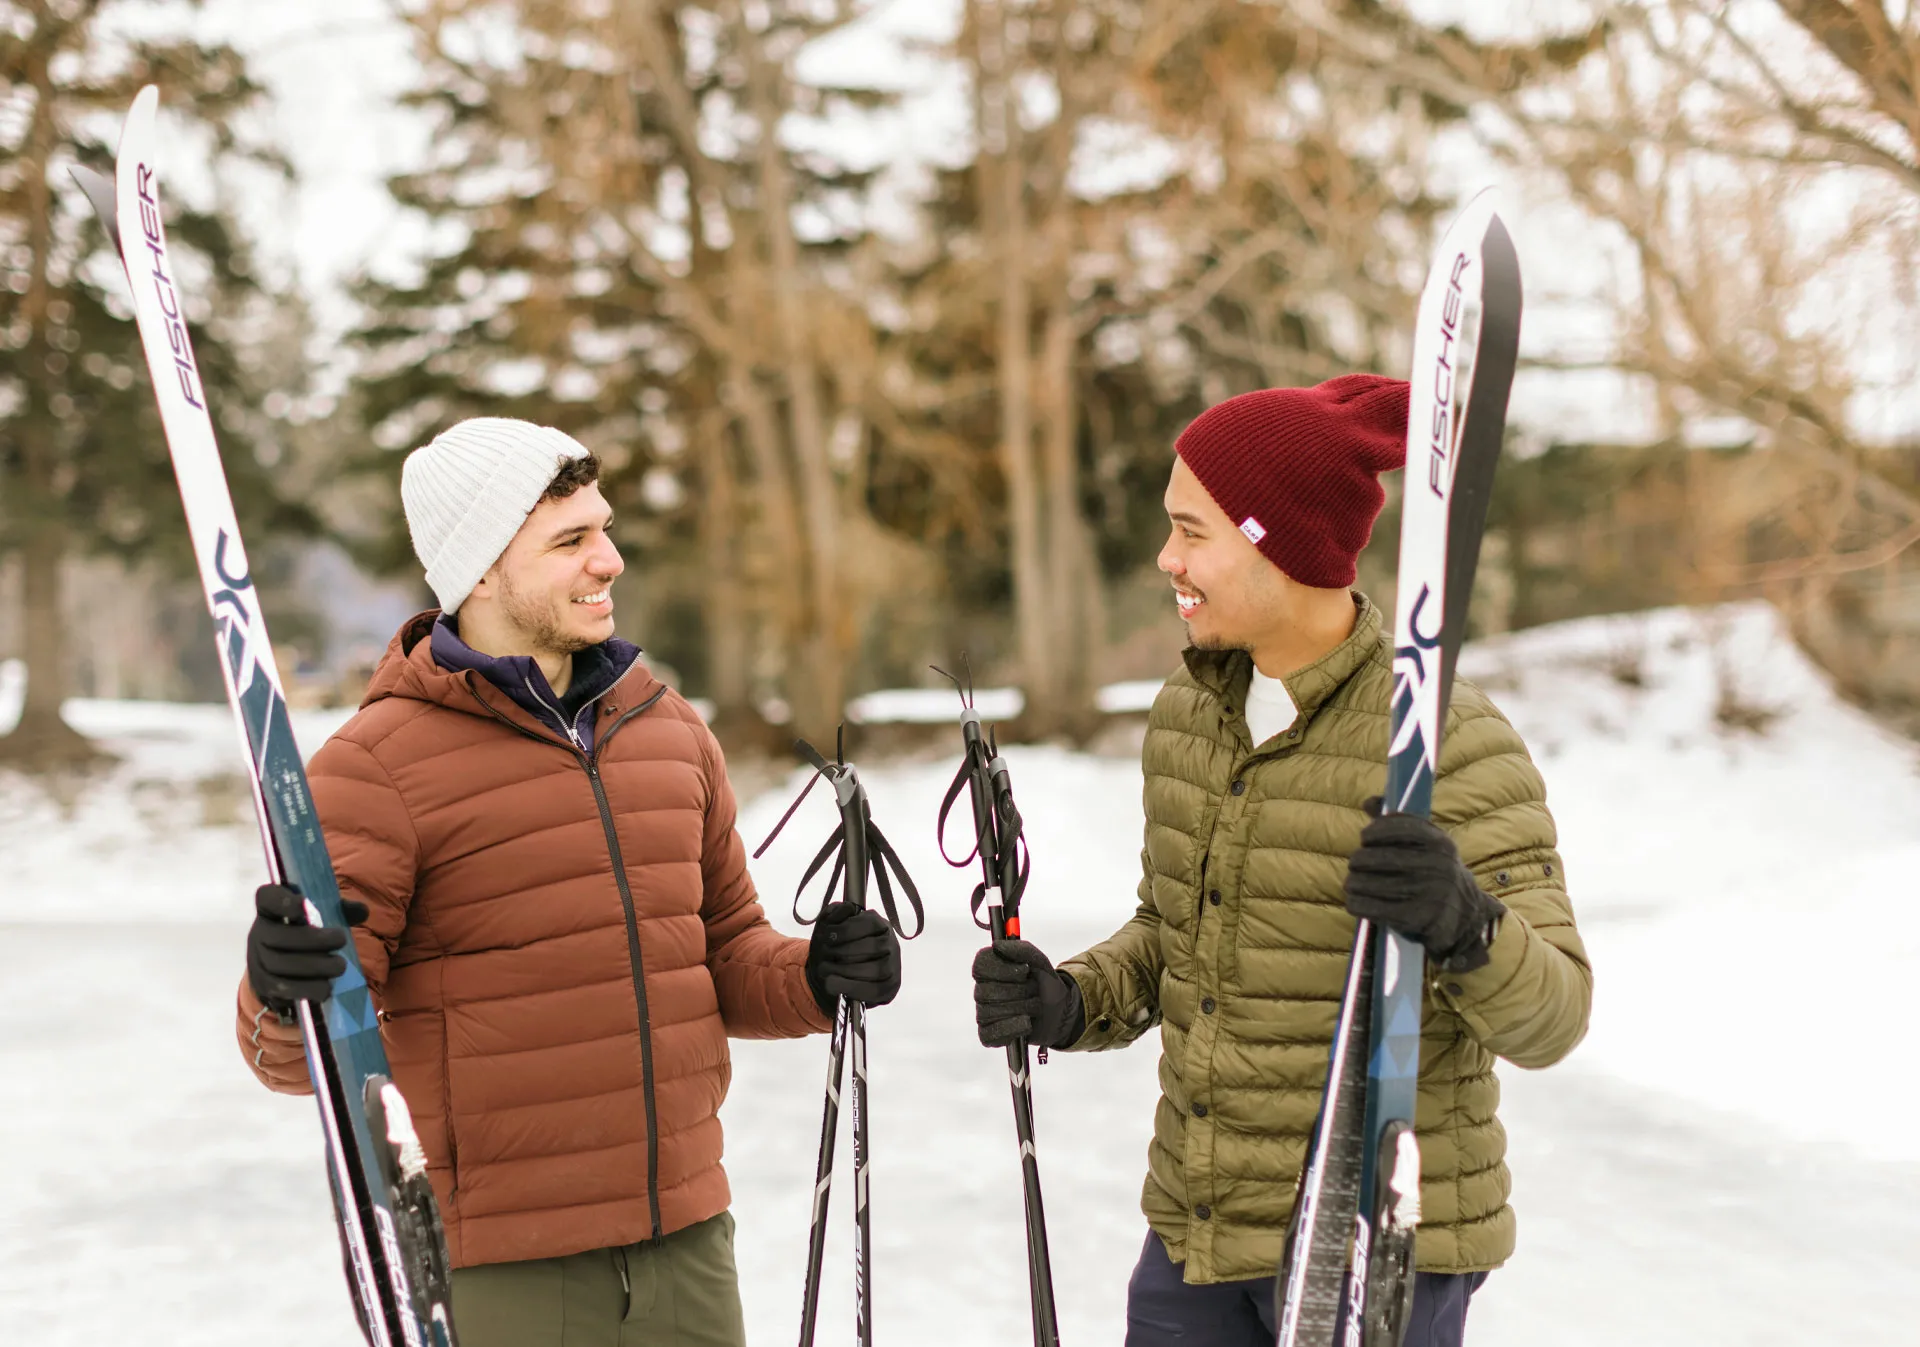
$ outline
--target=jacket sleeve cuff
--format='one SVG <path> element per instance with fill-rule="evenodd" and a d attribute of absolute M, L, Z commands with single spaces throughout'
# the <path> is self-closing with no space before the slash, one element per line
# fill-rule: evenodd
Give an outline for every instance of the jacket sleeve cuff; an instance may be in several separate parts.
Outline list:
<path fill-rule="evenodd" d="M 236 1035 L 241 1054 L 256 1077 L 276 1093 L 311 1095 L 313 1089 L 308 1070 L 303 1036 L 297 1024 L 286 1024 L 255 995 L 247 978 L 242 976 L 237 994 Z"/>
<path fill-rule="evenodd" d="M 1070 961 L 1058 970 L 1071 976 L 1080 993 L 1081 1033 L 1058 1051 L 1096 1051 L 1129 1045 L 1151 1026 L 1152 1014 L 1142 1006 L 1136 1022 L 1116 1013 L 1106 1002 L 1104 988 L 1096 970 L 1075 961 Z"/>
<path fill-rule="evenodd" d="M 822 1010 L 815 995 L 803 961 L 796 967 L 794 976 L 797 987 L 794 997 L 808 1033 L 828 1033 L 833 1027 L 834 1015 L 831 1010 Z"/>
<path fill-rule="evenodd" d="M 1430 979 L 1435 989 L 1460 1013 L 1470 1015 L 1473 1007 L 1498 997 L 1518 974 L 1524 961 L 1529 933 L 1524 921 L 1509 911 L 1502 915 L 1494 940 L 1487 948 L 1488 963 L 1470 972 L 1451 972 L 1429 963 Z"/>

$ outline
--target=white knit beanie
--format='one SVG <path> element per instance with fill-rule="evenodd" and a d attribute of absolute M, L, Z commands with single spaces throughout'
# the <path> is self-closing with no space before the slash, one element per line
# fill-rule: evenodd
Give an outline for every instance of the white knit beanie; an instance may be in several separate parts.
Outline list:
<path fill-rule="evenodd" d="M 454 614 L 495 561 L 501 556 L 565 462 L 588 456 L 589 451 L 572 437 L 556 429 L 516 419 L 483 417 L 461 421 L 409 455 L 403 465 L 401 493 L 413 546 L 444 612 Z"/>

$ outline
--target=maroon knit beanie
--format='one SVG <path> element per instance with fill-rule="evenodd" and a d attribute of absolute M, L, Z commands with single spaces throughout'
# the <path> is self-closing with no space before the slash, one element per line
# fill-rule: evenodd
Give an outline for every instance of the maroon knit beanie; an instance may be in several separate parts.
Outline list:
<path fill-rule="evenodd" d="M 1409 405 L 1409 382 L 1370 374 L 1351 374 L 1312 387 L 1258 390 L 1219 403 L 1194 420 L 1179 437 L 1175 450 L 1233 522 L 1278 569 L 1297 582 L 1321 589 L 1352 585 L 1359 553 L 1366 545 L 1385 498 L 1377 474 L 1404 466 Z"/>

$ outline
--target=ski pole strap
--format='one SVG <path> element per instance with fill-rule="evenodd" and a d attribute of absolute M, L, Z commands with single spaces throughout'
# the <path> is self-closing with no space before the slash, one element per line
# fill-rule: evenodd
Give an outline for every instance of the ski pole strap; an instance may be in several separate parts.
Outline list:
<path fill-rule="evenodd" d="M 946 792 L 939 811 L 937 826 L 937 839 L 942 857 L 952 867 L 963 868 L 970 864 L 980 855 L 982 830 L 976 819 L 975 846 L 965 857 L 955 859 L 947 850 L 944 839 L 950 814 L 962 793 L 971 785 L 976 768 L 970 751 Z"/>
<path fill-rule="evenodd" d="M 830 765 L 821 753 L 808 741 L 796 738 L 793 745 L 795 752 L 822 774 L 830 774 Z M 844 765 L 844 756 L 839 759 L 840 765 Z"/>
<path fill-rule="evenodd" d="M 984 761 L 970 742 L 967 756 L 944 796 L 937 821 L 937 838 L 943 859 L 958 869 L 990 854 L 1002 878 L 1002 905 L 1014 919 L 1030 873 L 1030 856 L 1025 838 L 1023 818 L 1014 803 L 1005 758 Z M 981 782 L 998 818 L 1006 826 L 996 831 L 994 816 L 975 819 L 975 848 L 964 858 L 953 858 L 944 843 L 949 818 L 961 795 L 976 781 Z M 975 925 L 981 929 L 991 929 L 979 914 L 988 894 L 984 878 L 971 895 L 970 908 Z"/>
<path fill-rule="evenodd" d="M 920 891 L 891 843 L 870 818 L 866 824 L 866 848 L 879 898 L 879 907 L 902 940 L 910 940 L 927 929 L 927 912 L 920 899 Z M 847 819 L 843 818 L 808 865 L 793 893 L 793 919 L 805 927 L 817 922 L 847 874 Z M 828 860 L 833 862 L 818 910 L 808 917 L 801 910 L 801 897 Z M 895 881 L 899 881 L 900 892 L 914 915 L 914 928 L 910 934 L 900 919 L 899 905 L 895 900 Z M 773 835 L 778 835 L 786 820 L 782 818 Z M 774 836 L 759 845 L 763 853 Z"/>
<path fill-rule="evenodd" d="M 793 907 L 793 917 L 802 926 L 813 924 L 827 905 L 832 902 L 834 893 L 841 883 L 845 865 L 845 823 L 836 829 L 817 853 L 803 874 L 796 888 Z M 811 918 L 802 914 L 801 899 L 808 885 L 830 856 L 833 861 L 819 909 Z"/>
<path fill-rule="evenodd" d="M 913 939 L 925 929 L 924 909 L 921 897 L 896 851 L 861 807 L 856 814 L 864 819 L 870 864 L 885 917 L 902 939 Z M 848 814 L 844 809 L 839 823 L 814 856 L 796 886 L 792 914 L 798 925 L 812 925 L 838 892 L 845 877 Z M 805 740 L 796 741 L 796 747 L 816 769 L 803 789 L 753 855 L 757 860 L 773 843 L 822 776 L 832 775 L 834 770 Z M 830 859 L 832 863 L 819 909 L 808 917 L 801 908 L 806 889 Z M 896 901 L 894 885 L 896 881 L 916 920 L 912 933 L 905 932 Z M 864 806 L 864 793 L 856 784 L 855 797 Z"/>
<path fill-rule="evenodd" d="M 923 904 L 917 889 L 896 852 L 878 828 L 869 822 L 867 830 L 873 873 L 886 917 L 902 941 L 913 939 L 924 930 L 925 921 Z M 905 931 L 896 908 L 889 870 L 898 881 L 902 892 L 914 915 L 916 924 L 911 934 Z"/>
<path fill-rule="evenodd" d="M 983 918 L 980 912 L 988 897 L 988 888 L 984 881 L 975 885 L 970 898 L 970 912 L 975 925 L 978 929 L 992 931 L 991 921 Z"/>
<path fill-rule="evenodd" d="M 824 764 L 816 768 L 815 774 L 809 778 L 805 786 L 774 827 L 753 854 L 753 859 L 759 859 L 763 855 L 794 815 L 824 773 Z"/>
<path fill-rule="evenodd" d="M 876 826 L 869 821 L 866 830 L 871 871 L 883 914 L 902 940 L 912 940 L 925 929 L 924 905 L 916 887 L 895 850 Z M 831 903 L 845 876 L 846 825 L 843 821 L 816 854 L 797 886 L 793 910 L 794 919 L 803 926 L 816 922 L 824 908 Z M 810 917 L 802 913 L 801 900 L 808 886 L 830 858 L 832 865 L 819 909 Z M 910 933 L 904 928 L 895 894 L 895 881 L 914 917 L 916 923 Z"/>
<path fill-rule="evenodd" d="M 986 870 L 988 844 L 994 841 L 989 820 L 975 819 L 975 847 L 966 857 L 956 859 L 948 853 L 944 840 L 950 813 L 961 795 L 981 777 L 983 765 L 978 762 L 970 744 L 968 754 L 943 800 L 937 824 L 937 838 L 943 859 L 954 868 L 963 868 L 980 858 Z M 991 930 L 990 922 L 982 919 L 981 910 L 987 895 L 987 886 L 984 879 L 975 886 L 970 898 L 970 911 L 974 925 L 981 930 Z"/>
<path fill-rule="evenodd" d="M 1014 801 L 1007 764 L 1004 758 L 996 755 L 987 765 L 992 800 L 1001 825 L 995 842 L 1000 854 L 1002 881 L 1005 892 L 1003 906 L 1010 917 L 1017 917 L 1019 904 L 1026 888 L 1030 870 L 1030 857 L 1024 833 L 1024 821 Z"/>

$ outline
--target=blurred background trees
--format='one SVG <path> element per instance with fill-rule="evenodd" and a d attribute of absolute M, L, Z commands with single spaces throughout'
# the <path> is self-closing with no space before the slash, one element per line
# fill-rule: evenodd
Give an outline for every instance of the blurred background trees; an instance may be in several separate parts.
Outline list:
<path fill-rule="evenodd" d="M 1857 699 L 1920 725 L 1920 358 L 1920 12 L 1897 0 L 1629 0 L 1588 9 L 1591 27 L 1539 34 L 1529 53 L 1475 46 L 1453 30 L 1393 51 L 1346 17 L 1320 13 L 1315 26 L 1339 51 L 1389 67 L 1411 89 L 1476 110 L 1480 145 L 1527 180 L 1548 185 L 1563 218 L 1585 223 L 1603 276 L 1579 329 L 1552 349 L 1532 345 L 1534 369 L 1622 378 L 1645 399 L 1647 422 L 1632 445 L 1592 447 L 1574 476 L 1594 518 L 1556 527 L 1549 473 L 1509 474 L 1508 498 L 1525 482 L 1535 532 L 1549 548 L 1581 530 L 1582 565 L 1558 569 L 1585 594 L 1518 614 L 1520 620 L 1660 602 L 1765 596 L 1784 610 L 1801 641 Z M 1554 56 L 1563 74 L 1515 85 L 1529 54 Z"/>
<path fill-rule="evenodd" d="M 1792 614 L 1803 640 L 1863 701 L 1920 707 L 1920 456 L 1914 451 L 1920 19 L 1897 3 L 1759 0 L 1457 9 L 1366 0 L 954 0 L 933 10 L 836 0 L 408 0 L 396 10 L 415 52 L 403 113 L 430 126 L 425 155 L 389 185 L 416 244 L 372 262 L 357 287 L 339 398 L 305 396 L 322 362 L 301 306 L 261 285 L 222 205 L 234 179 L 175 189 L 176 237 L 200 245 L 209 304 L 197 327 L 247 528 L 297 560 L 316 527 L 421 600 L 395 490 L 403 453 L 462 415 L 520 415 L 566 428 L 602 455 L 629 568 L 618 593 L 623 628 L 712 709 L 730 746 L 827 733 L 859 692 L 916 682 L 964 648 L 982 679 L 1023 688 L 1023 734 L 1086 736 L 1100 684 L 1167 671 L 1181 639 L 1154 558 L 1172 439 L 1207 404 L 1248 389 L 1405 365 L 1407 323 L 1435 232 L 1465 193 L 1500 180 L 1522 218 L 1530 334 L 1475 618 L 1489 631 L 1599 611 L 1764 594 Z M 77 1 L 5 7 L 0 227 L 7 231 L 0 441 L 1 652 L 27 658 L 28 726 L 55 737 L 60 696 L 130 690 L 100 675 L 98 617 L 46 598 L 82 551 L 111 549 L 126 568 L 187 565 L 130 324 L 62 164 L 104 154 L 131 88 L 156 78 L 178 127 L 182 168 L 255 146 L 260 92 L 233 49 L 137 43 Z M 165 611 L 179 647 L 147 643 L 180 677 L 147 695 L 208 694 L 191 589 L 157 580 L 109 626 Z M 324 638 L 327 601 L 289 560 L 279 606 L 310 623 L 315 683 L 351 696 L 357 675 Z M 1362 585 L 1390 599 L 1393 516 L 1363 562 Z"/>
<path fill-rule="evenodd" d="M 235 49 L 182 39 L 136 36 L 125 21 L 134 5 L 39 0 L 0 5 L 0 436 L 0 560 L 13 584 L 10 654 L 17 654 L 26 679 L 17 727 L 0 741 L 0 761 L 43 767 L 87 759 L 92 749 L 60 716 L 83 665 L 139 661 L 160 667 L 157 681 L 129 670 L 125 681 L 164 692 L 179 690 L 164 665 L 210 658 L 207 644 L 124 650 L 104 628 L 121 620 L 128 588 L 169 614 L 191 613 L 149 578 L 190 576 L 192 558 L 119 261 L 67 171 L 76 162 L 109 169 L 119 121 L 140 86 L 157 81 L 171 93 L 167 132 L 185 150 L 215 161 L 248 156 L 271 164 L 275 156 L 238 140 L 231 120 L 263 95 Z M 300 305 L 266 293 L 250 266 L 250 250 L 217 200 L 198 203 L 190 193 L 168 228 L 188 281 L 188 315 L 240 508 L 266 535 L 299 535 L 316 522 L 288 489 L 286 417 L 305 380 Z M 89 571 L 88 555 L 106 554 L 120 564 Z M 89 578 L 98 592 L 75 592 Z"/>
<path fill-rule="evenodd" d="M 1423 148 L 1434 125 L 1460 116 L 1325 54 L 1282 10 L 1262 5 L 979 0 L 959 6 L 951 38 L 921 44 L 914 54 L 962 90 L 948 141 L 886 161 L 883 127 L 924 118 L 883 68 L 849 80 L 836 67 L 863 8 L 814 4 L 432 3 L 409 10 L 426 78 L 414 98 L 435 117 L 434 161 L 394 190 L 457 241 L 403 280 L 366 286 L 364 401 L 379 464 L 457 416 L 492 410 L 561 424 L 603 453 L 636 563 L 621 597 L 638 602 L 636 627 L 732 730 L 774 719 L 821 733 L 838 719 L 850 693 L 918 678 L 960 648 L 1026 693 L 1024 733 L 1084 735 L 1114 651 L 1145 605 L 1109 599 L 1151 561 L 1161 528 L 1158 500 L 1173 435 L 1208 402 L 1249 388 L 1394 363 L 1431 227 L 1447 203 L 1426 191 Z"/>

